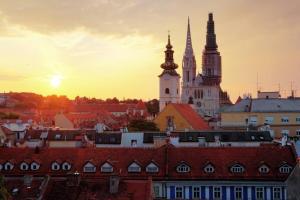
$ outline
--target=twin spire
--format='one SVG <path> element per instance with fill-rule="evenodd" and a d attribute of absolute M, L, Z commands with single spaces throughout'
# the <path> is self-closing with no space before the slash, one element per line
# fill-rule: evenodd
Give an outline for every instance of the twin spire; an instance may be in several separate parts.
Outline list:
<path fill-rule="evenodd" d="M 187 35 L 186 42 L 185 55 L 183 56 L 189 57 L 194 55 L 193 51 L 192 42 L 190 28 L 190 20 L 188 16 L 188 20 Z"/>

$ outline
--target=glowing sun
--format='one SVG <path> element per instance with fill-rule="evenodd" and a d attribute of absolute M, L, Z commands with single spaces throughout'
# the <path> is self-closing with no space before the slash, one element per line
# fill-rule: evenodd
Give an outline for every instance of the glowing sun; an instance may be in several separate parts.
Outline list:
<path fill-rule="evenodd" d="M 55 75 L 51 77 L 50 82 L 52 87 L 57 88 L 59 87 L 61 83 L 61 78 L 62 80 L 61 76 L 57 75 Z"/>

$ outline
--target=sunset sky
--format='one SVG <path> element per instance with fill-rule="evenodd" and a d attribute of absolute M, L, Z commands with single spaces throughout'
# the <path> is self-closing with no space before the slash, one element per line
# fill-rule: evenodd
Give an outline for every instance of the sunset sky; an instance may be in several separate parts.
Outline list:
<path fill-rule="evenodd" d="M 255 94 L 257 86 L 257 73 L 259 86 L 263 90 L 278 90 L 280 84 L 281 91 L 284 96 L 290 94 L 291 82 L 296 92 L 300 97 L 300 82 L 299 78 L 300 60 L 300 0 L 184 0 L 22 0 L 0 0 L 0 92 L 18 91 L 35 92 L 45 95 L 54 94 L 64 94 L 71 98 L 78 95 L 83 96 L 102 98 L 116 97 L 121 98 L 141 98 L 146 100 L 158 97 L 158 76 L 161 72 L 160 64 L 164 61 L 164 52 L 169 29 L 175 52 L 175 62 L 180 65 L 179 71 L 181 74 L 181 63 L 185 45 L 187 22 L 188 15 L 191 21 L 192 40 L 197 62 L 197 71 L 201 73 L 201 54 L 204 47 L 207 17 L 209 12 L 213 12 L 216 27 L 217 41 L 222 58 L 223 76 L 222 88 L 228 91 L 233 101 L 240 95 L 249 92 Z"/>

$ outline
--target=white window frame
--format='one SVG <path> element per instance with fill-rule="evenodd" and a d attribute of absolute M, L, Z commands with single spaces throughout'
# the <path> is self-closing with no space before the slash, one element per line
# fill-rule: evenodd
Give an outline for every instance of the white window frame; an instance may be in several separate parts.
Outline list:
<path fill-rule="evenodd" d="M 70 163 L 68 162 L 63 162 L 61 166 L 61 169 L 64 171 L 69 171 L 71 168 L 72 167 Z M 67 166 L 67 168 L 64 167 Z"/>
<path fill-rule="evenodd" d="M 295 120 L 297 122 L 295 123 L 300 123 L 300 116 L 297 116 Z"/>
<path fill-rule="evenodd" d="M 255 196 L 257 200 L 264 200 L 264 187 L 256 187 L 255 190 Z M 261 189 L 263 190 L 260 190 Z"/>
<path fill-rule="evenodd" d="M 296 136 L 300 137 L 300 129 L 299 129 L 297 130 L 296 131 Z"/>
<path fill-rule="evenodd" d="M 59 163 L 55 161 L 55 163 L 54 161 L 51 165 L 51 170 L 54 171 L 59 171 L 61 167 Z M 56 169 L 53 167 L 55 166 L 59 167 Z"/>
<path fill-rule="evenodd" d="M 146 172 L 152 173 L 156 173 L 159 172 L 159 168 L 158 167 L 155 163 L 152 162 L 148 164 L 146 168 Z"/>
<path fill-rule="evenodd" d="M 264 164 L 259 167 L 259 172 L 265 174 L 269 173 L 270 169 L 267 165 Z"/>
<path fill-rule="evenodd" d="M 272 116 L 266 116 L 265 119 L 265 123 L 269 124 L 273 124 L 274 122 L 274 117 Z"/>
<path fill-rule="evenodd" d="M 235 165 L 231 166 L 230 171 L 233 173 L 242 173 L 246 170 L 245 169 L 242 165 L 238 164 L 233 164 Z"/>
<path fill-rule="evenodd" d="M 282 129 L 281 132 L 282 136 L 289 136 L 289 130 L 287 129 Z"/>
<path fill-rule="evenodd" d="M 101 166 L 101 169 L 100 167 L 101 172 L 108 173 L 112 173 L 113 171 L 113 167 L 110 163 L 106 162 Z"/>
<path fill-rule="evenodd" d="M 258 117 L 256 116 L 250 116 L 249 118 L 249 122 L 248 123 L 253 125 L 257 125 L 258 121 Z"/>
<path fill-rule="evenodd" d="M 176 171 L 180 173 L 185 173 L 190 172 L 190 166 L 186 165 L 188 164 L 182 163 L 180 164 L 176 167 Z"/>
<path fill-rule="evenodd" d="M 281 192 L 281 187 L 273 187 L 272 196 L 273 194 L 273 200 L 281 200 L 281 196 L 282 190 Z M 279 192 L 279 196 L 278 199 L 276 196 L 275 198 L 276 194 L 277 193 L 278 194 L 277 192 Z M 275 189 L 279 189 L 279 191 L 275 191 Z"/>
<path fill-rule="evenodd" d="M 6 162 L 4 165 L 3 169 L 6 171 L 10 171 L 13 170 L 14 166 L 11 162 Z M 9 165 L 9 170 L 8 168 Z"/>
<path fill-rule="evenodd" d="M 285 116 L 282 116 L 281 118 L 281 122 L 285 124 L 289 123 L 289 117 Z"/>
<path fill-rule="evenodd" d="M 217 186 L 213 187 L 213 199 L 216 200 L 220 200 L 222 197 L 222 188 L 220 186 Z"/>
<path fill-rule="evenodd" d="M 204 171 L 207 173 L 214 173 L 215 171 L 215 169 L 213 165 L 209 164 L 204 167 Z"/>
<path fill-rule="evenodd" d="M 22 162 L 20 165 L 20 170 L 25 171 L 29 170 L 29 164 L 25 162 Z M 25 168 L 24 169 L 24 167 L 25 167 Z"/>
<path fill-rule="evenodd" d="M 93 163 L 89 162 L 87 162 L 83 167 L 83 172 L 88 173 L 95 173 L 96 171 L 96 167 Z"/>
<path fill-rule="evenodd" d="M 175 189 L 175 198 L 178 199 L 183 199 L 184 197 L 184 191 L 182 186 L 176 186 Z M 177 195 L 180 194 L 182 195 Z"/>
<path fill-rule="evenodd" d="M 39 170 L 40 166 L 41 165 L 36 162 L 32 162 L 30 166 L 30 169 L 33 171 L 35 171 Z M 36 168 L 33 167 L 36 166 Z"/>
<path fill-rule="evenodd" d="M 192 195 L 194 199 L 198 199 L 201 198 L 201 187 L 199 186 L 194 186 L 193 188 Z"/>
<path fill-rule="evenodd" d="M 279 169 L 279 172 L 282 173 L 283 173 L 287 174 L 291 172 L 292 168 L 290 165 L 286 164 L 282 165 Z"/>
<path fill-rule="evenodd" d="M 242 200 L 243 198 L 243 187 L 239 186 L 240 187 L 235 187 L 234 190 L 234 195 L 236 200 Z"/>
<path fill-rule="evenodd" d="M 141 167 L 138 163 L 134 162 L 132 162 L 128 167 L 128 172 L 133 173 L 137 173 L 141 172 Z"/>

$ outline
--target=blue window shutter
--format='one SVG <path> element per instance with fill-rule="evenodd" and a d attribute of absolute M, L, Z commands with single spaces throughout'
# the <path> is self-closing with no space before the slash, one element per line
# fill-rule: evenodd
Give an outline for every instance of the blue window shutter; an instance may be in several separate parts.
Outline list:
<path fill-rule="evenodd" d="M 222 200 L 226 200 L 226 186 L 222 186 Z"/>
<path fill-rule="evenodd" d="M 175 199 L 175 186 L 170 186 L 170 195 L 171 199 Z"/>
<path fill-rule="evenodd" d="M 281 188 L 282 196 L 282 200 L 285 200 L 285 187 L 283 187 Z"/>
<path fill-rule="evenodd" d="M 233 200 L 235 199 L 234 192 L 234 186 L 230 186 L 230 198 Z"/>
<path fill-rule="evenodd" d="M 267 199 L 267 187 L 264 187 L 264 199 Z"/>
<path fill-rule="evenodd" d="M 256 200 L 256 197 L 255 188 L 256 187 L 252 186 L 252 196 L 251 194 L 252 200 Z"/>
<path fill-rule="evenodd" d="M 189 186 L 189 199 L 192 199 L 193 198 L 192 194 L 193 196 L 192 191 L 192 186 Z"/>
<path fill-rule="evenodd" d="M 201 186 L 201 199 L 205 199 L 205 186 Z"/>
<path fill-rule="evenodd" d="M 243 188 L 243 199 L 246 199 L 244 200 L 248 199 L 248 188 L 249 187 L 245 186 Z"/>
<path fill-rule="evenodd" d="M 271 199 L 272 200 L 273 200 L 273 187 L 270 187 Z"/>
<path fill-rule="evenodd" d="M 212 200 L 213 200 L 213 186 L 209 186 L 209 199 Z"/>

